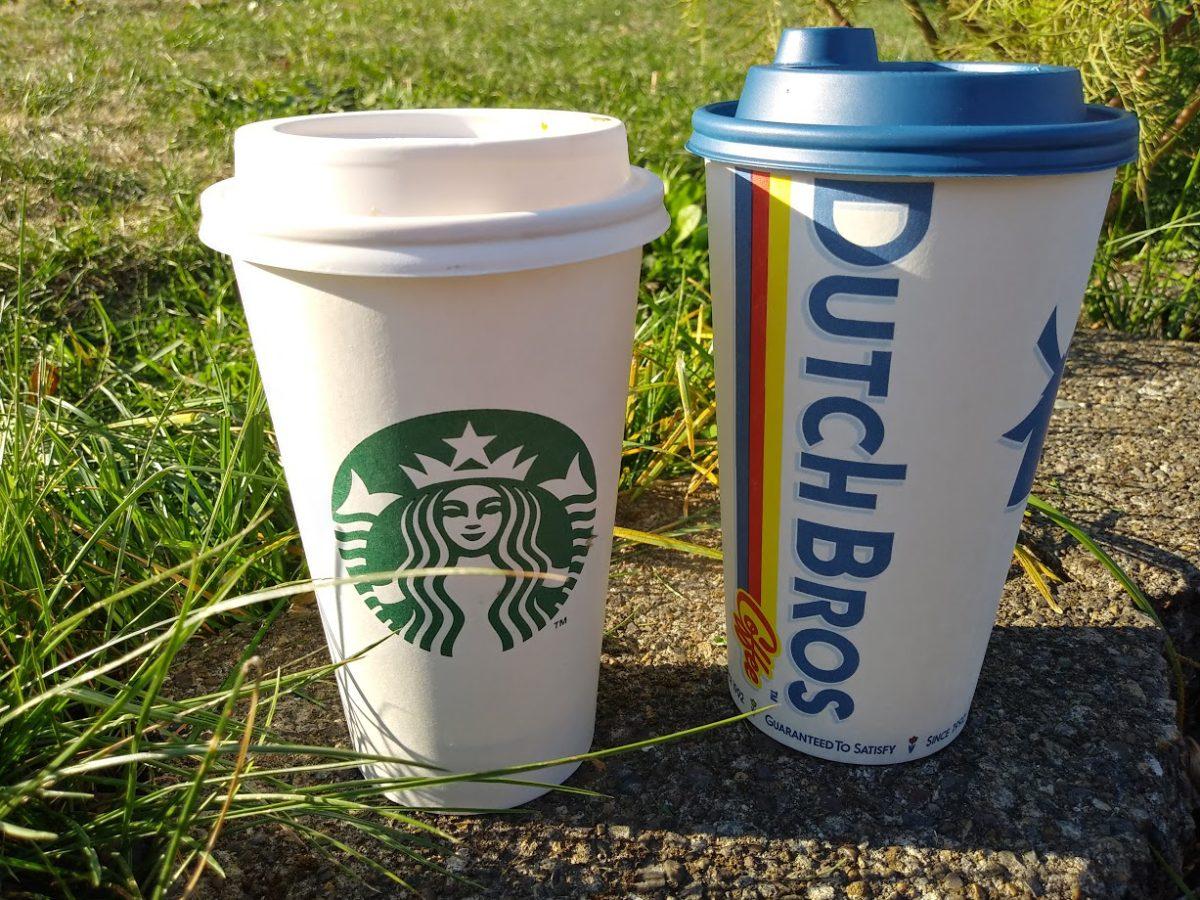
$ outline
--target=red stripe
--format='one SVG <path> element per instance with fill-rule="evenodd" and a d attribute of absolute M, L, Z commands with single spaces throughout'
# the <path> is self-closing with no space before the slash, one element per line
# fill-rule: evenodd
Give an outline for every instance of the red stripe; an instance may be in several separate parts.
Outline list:
<path fill-rule="evenodd" d="M 769 174 L 755 172 L 752 176 L 751 286 L 749 429 L 748 467 L 749 471 L 748 536 L 748 591 L 756 602 L 761 599 L 762 555 L 763 458 L 766 344 L 769 191 Z"/>

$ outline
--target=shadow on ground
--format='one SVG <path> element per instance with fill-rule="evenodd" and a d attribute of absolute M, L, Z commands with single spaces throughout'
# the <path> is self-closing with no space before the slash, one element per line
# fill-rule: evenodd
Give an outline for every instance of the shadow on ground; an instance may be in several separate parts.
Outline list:
<path fill-rule="evenodd" d="M 718 896 L 771 884 L 784 896 L 827 884 L 835 897 L 862 880 L 873 896 L 908 895 L 915 875 L 949 887 L 991 881 L 1009 883 L 1022 894 L 1069 896 L 1078 885 L 1086 896 L 1119 896 L 1136 888 L 1145 897 L 1164 881 L 1147 848 L 1173 846 L 1180 823 L 1161 819 L 1162 810 L 1179 805 L 1164 796 L 1163 763 L 1148 751 L 1173 741 L 1172 704 L 1160 696 L 1161 660 L 1153 631 L 1135 627 L 1062 629 L 1002 627 L 995 632 L 970 721 L 956 742 L 935 756 L 907 765 L 873 768 L 844 766 L 795 754 L 746 724 L 584 768 L 569 783 L 608 793 L 612 799 L 590 801 L 553 794 L 530 806 L 546 835 L 545 859 L 554 864 L 523 875 L 520 837 L 528 824 L 502 819 L 488 827 L 490 845 L 498 828 L 511 837 L 511 851 L 490 859 L 473 854 L 470 834 L 459 858 L 476 860 L 469 873 L 496 894 L 515 896 L 619 895 L 624 891 Z M 616 662 L 602 671 L 598 746 L 622 741 L 632 718 L 641 733 L 661 733 L 691 727 L 731 713 L 723 667 L 686 664 L 645 669 L 634 662 Z M 837 848 L 829 859 L 819 859 L 823 847 Z"/>

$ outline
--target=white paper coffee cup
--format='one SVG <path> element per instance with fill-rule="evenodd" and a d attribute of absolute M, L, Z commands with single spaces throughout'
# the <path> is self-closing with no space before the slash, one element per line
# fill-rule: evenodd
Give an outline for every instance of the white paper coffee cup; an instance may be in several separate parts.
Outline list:
<path fill-rule="evenodd" d="M 1113 178 L 1113 170 L 1015 178 L 873 178 L 757 170 L 709 161 L 707 166 L 731 691 L 741 710 L 777 705 L 751 722 L 795 750 L 842 762 L 887 763 L 921 758 L 949 744 L 966 721 L 1073 331 Z"/>
<path fill-rule="evenodd" d="M 404 568 L 460 566 L 553 573 L 556 578 L 455 575 L 414 579 L 392 578 L 317 591 L 332 657 L 342 662 L 338 680 L 355 749 L 408 761 L 364 765 L 364 775 L 391 778 L 482 771 L 587 752 L 590 747 L 641 245 L 666 230 L 659 179 L 628 164 L 624 127 L 609 117 L 541 110 L 418 110 L 305 117 L 257 123 L 237 130 L 234 177 L 204 192 L 201 239 L 232 256 L 312 578 L 326 579 Z M 534 786 L 467 782 L 386 792 L 395 801 L 415 806 L 505 808 L 530 800 L 566 778 L 575 766 L 561 766 L 522 776 Z"/>

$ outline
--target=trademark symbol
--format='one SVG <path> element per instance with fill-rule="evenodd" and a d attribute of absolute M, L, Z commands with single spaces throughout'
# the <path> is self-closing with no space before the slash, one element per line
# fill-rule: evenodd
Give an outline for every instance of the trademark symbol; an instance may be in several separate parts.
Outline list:
<path fill-rule="evenodd" d="M 564 617 L 557 620 L 555 620 L 553 624 L 556 629 L 566 625 L 568 620 Z"/>

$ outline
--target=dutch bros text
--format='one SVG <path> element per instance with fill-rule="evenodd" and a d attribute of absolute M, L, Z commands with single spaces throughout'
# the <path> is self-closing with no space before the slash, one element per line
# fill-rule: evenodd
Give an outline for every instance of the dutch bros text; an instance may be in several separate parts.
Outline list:
<path fill-rule="evenodd" d="M 853 311 L 901 303 L 905 287 L 893 265 L 915 250 L 928 231 L 934 189 L 931 182 L 877 182 L 813 179 L 812 233 L 828 271 L 791 271 L 794 290 L 789 290 L 789 271 L 792 181 L 788 176 L 738 171 L 735 190 L 736 243 L 735 256 L 738 403 L 737 444 L 738 601 L 733 622 L 746 677 L 756 687 L 773 676 L 775 655 L 784 647 L 794 675 L 784 690 L 787 706 L 810 716 L 828 709 L 839 722 L 852 716 L 855 706 L 851 681 L 861 662 L 853 631 L 870 612 L 869 582 L 886 572 L 891 561 L 894 531 L 870 528 L 871 515 L 906 478 L 907 465 L 888 457 L 887 432 L 894 317 L 877 312 L 871 318 L 858 318 Z M 903 209 L 903 228 L 881 244 L 864 246 L 840 231 L 835 220 L 835 207 L 842 202 L 862 211 Z M 785 582 L 777 557 L 778 529 L 789 527 L 781 518 L 783 460 L 795 462 L 790 492 L 792 565 Z M 837 416 L 853 423 L 858 437 L 851 447 L 826 438 L 826 421 Z M 785 380 L 799 377 L 803 383 L 801 408 L 784 409 Z M 775 596 L 781 583 L 788 585 L 787 629 L 780 639 Z M 833 511 L 852 511 L 862 518 L 858 527 L 847 528 L 828 521 Z M 835 340 L 841 352 L 813 351 L 805 333 Z M 787 333 L 796 336 L 788 359 Z"/>

